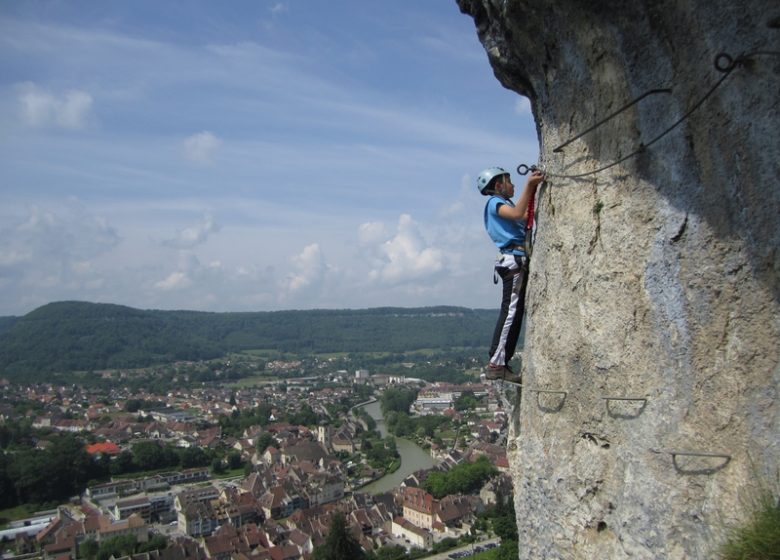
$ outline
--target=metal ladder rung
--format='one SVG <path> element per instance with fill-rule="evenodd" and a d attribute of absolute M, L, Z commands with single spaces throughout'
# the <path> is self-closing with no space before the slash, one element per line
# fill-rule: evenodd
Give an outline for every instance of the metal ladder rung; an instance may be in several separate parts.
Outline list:
<path fill-rule="evenodd" d="M 647 397 L 619 397 L 603 396 L 601 397 L 605 402 L 607 412 L 611 417 L 625 419 L 634 419 L 638 417 L 643 413 L 648 401 Z M 613 401 L 625 403 L 634 403 L 633 406 L 629 406 L 625 405 L 621 407 L 616 405 L 616 410 L 611 410 L 610 405 Z M 641 406 L 637 406 L 637 403 L 641 403 Z"/>
<path fill-rule="evenodd" d="M 563 407 L 565 403 L 568 393 L 567 391 L 551 390 L 533 389 L 529 389 L 536 394 L 537 407 L 546 412 L 559 412 Z M 553 407 L 543 405 L 539 398 L 541 394 L 556 395 L 561 396 L 560 402 L 557 406 Z"/>
<path fill-rule="evenodd" d="M 650 450 L 655 453 L 663 453 L 671 455 L 673 464 L 676 470 L 683 474 L 712 474 L 726 467 L 732 459 L 732 455 L 725 453 L 701 451 L 694 451 L 670 449 L 654 450 Z M 722 459 L 722 464 L 697 468 L 682 466 L 678 463 L 677 457 L 694 457 L 714 459 Z"/>

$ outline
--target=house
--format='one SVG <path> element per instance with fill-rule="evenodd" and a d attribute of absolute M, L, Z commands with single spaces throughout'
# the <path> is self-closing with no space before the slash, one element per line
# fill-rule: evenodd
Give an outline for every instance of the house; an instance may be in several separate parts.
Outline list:
<path fill-rule="evenodd" d="M 300 530 L 296 528 L 289 533 L 288 538 L 289 543 L 297 548 L 300 555 L 308 555 L 312 553 L 314 549 L 313 543 L 311 537 Z"/>
<path fill-rule="evenodd" d="M 494 505 L 500 502 L 505 503 L 510 499 L 513 493 L 512 488 L 513 488 L 511 479 L 509 473 L 502 473 L 498 476 L 487 482 L 480 491 L 479 496 L 483 503 L 489 505 Z"/>
<path fill-rule="evenodd" d="M 414 525 L 420 528 L 431 530 L 433 527 L 435 519 L 435 508 L 436 504 L 432 495 L 420 488 L 410 487 L 405 487 L 403 490 L 403 518 L 407 520 Z"/>
<path fill-rule="evenodd" d="M 311 473 L 305 480 L 305 486 L 304 493 L 307 499 L 308 505 L 310 507 L 335 501 L 341 499 L 344 495 L 344 483 L 342 479 L 328 473 L 321 472 Z"/>
<path fill-rule="evenodd" d="M 469 524 L 473 521 L 475 511 L 481 509 L 481 503 L 476 503 L 479 499 L 472 499 L 471 497 L 458 495 L 449 495 L 439 500 L 436 507 L 434 525 L 444 532 L 448 529 L 462 528 L 464 524 Z"/>
<path fill-rule="evenodd" d="M 121 520 L 129 518 L 132 515 L 138 515 L 143 518 L 148 524 L 151 520 L 151 515 L 152 507 L 149 499 L 146 495 L 142 497 L 122 499 L 117 501 L 111 511 L 115 520 Z"/>
<path fill-rule="evenodd" d="M 99 518 L 100 523 L 99 536 L 99 541 L 121 536 L 134 536 L 137 542 L 144 542 L 148 541 L 149 530 L 147 525 L 143 518 L 136 514 L 134 514 L 124 520 L 116 522 L 111 522 L 107 517 L 101 516 Z"/>
<path fill-rule="evenodd" d="M 177 495 L 174 501 L 174 505 L 177 511 L 183 510 L 188 504 L 196 502 L 209 502 L 218 499 L 219 495 L 219 489 L 212 485 L 184 490 Z"/>
<path fill-rule="evenodd" d="M 349 433 L 341 430 L 330 439 L 331 446 L 334 452 L 345 452 L 351 454 L 355 452 L 355 444 Z"/>
<path fill-rule="evenodd" d="M 109 441 L 104 442 L 100 442 L 86 446 L 86 450 L 88 454 L 95 456 L 107 455 L 111 456 L 118 455 L 121 451 L 118 445 Z"/>
<path fill-rule="evenodd" d="M 287 446 L 282 451 L 282 459 L 285 464 L 289 464 L 293 462 L 297 462 L 306 460 L 316 464 L 323 464 L 325 460 L 329 458 L 326 450 L 319 442 L 303 440 L 294 445 Z"/>
<path fill-rule="evenodd" d="M 292 498 L 287 495 L 284 488 L 280 485 L 276 485 L 264 493 L 259 499 L 259 503 L 262 509 L 266 519 L 280 519 L 288 516 L 295 511 Z"/>
<path fill-rule="evenodd" d="M 57 514 L 36 536 L 36 540 L 43 551 L 46 558 L 55 558 L 65 555 L 75 558 L 79 544 L 85 540 L 90 539 L 100 542 L 115 537 L 129 535 L 134 536 L 137 542 L 146 542 L 148 538 L 148 526 L 139 515 L 134 514 L 126 519 L 113 523 L 109 518 L 101 514 L 93 513 L 86 514 L 82 511 L 74 510 L 64 507 L 59 507 Z"/>
<path fill-rule="evenodd" d="M 210 502 L 191 502 L 182 509 L 178 510 L 178 528 L 186 534 L 192 537 L 197 537 L 210 536 L 219 526 L 219 521 L 216 512 Z"/>
<path fill-rule="evenodd" d="M 478 457 L 483 455 L 487 457 L 492 464 L 501 472 L 508 472 L 509 468 L 508 460 L 505 447 L 499 445 L 481 442 L 474 445 L 469 455 L 468 459 L 471 461 L 475 461 Z"/>
<path fill-rule="evenodd" d="M 421 528 L 411 523 L 402 517 L 395 517 L 392 522 L 392 535 L 406 539 L 413 545 L 422 549 L 428 549 L 432 547 L 433 539 L 431 532 Z"/>
<path fill-rule="evenodd" d="M 296 546 L 288 544 L 273 547 L 269 549 L 272 560 L 299 560 L 302 556 Z"/>
<path fill-rule="evenodd" d="M 279 464 L 282 460 L 282 456 L 278 449 L 273 446 L 269 446 L 262 455 L 263 461 L 266 465 L 270 465 Z"/>

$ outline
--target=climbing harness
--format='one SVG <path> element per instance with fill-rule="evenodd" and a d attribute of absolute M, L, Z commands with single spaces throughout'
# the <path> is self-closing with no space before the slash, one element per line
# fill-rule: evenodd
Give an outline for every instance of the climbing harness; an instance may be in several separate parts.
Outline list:
<path fill-rule="evenodd" d="M 660 133 L 647 142 L 641 142 L 634 151 L 606 165 L 594 170 L 577 174 L 563 174 L 548 172 L 543 164 L 531 165 L 522 164 L 517 167 L 518 174 L 524 175 L 531 171 L 540 170 L 548 177 L 576 179 L 596 174 L 611 168 L 640 154 L 665 136 L 690 117 L 721 85 L 731 74 L 735 69 L 747 66 L 748 62 L 758 56 L 780 56 L 780 51 L 752 50 L 733 57 L 725 52 L 718 53 L 715 57 L 713 63 L 715 69 L 723 74 L 708 91 L 697 100 L 681 117 Z M 574 141 L 586 135 L 635 105 L 640 101 L 651 95 L 672 93 L 672 88 L 655 88 L 644 93 L 565 142 L 553 149 L 553 153 L 562 153 L 563 149 Z"/>

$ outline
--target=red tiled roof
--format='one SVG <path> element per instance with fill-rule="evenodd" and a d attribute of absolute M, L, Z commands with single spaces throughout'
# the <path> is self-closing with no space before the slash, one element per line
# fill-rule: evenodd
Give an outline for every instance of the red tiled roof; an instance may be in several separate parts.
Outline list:
<path fill-rule="evenodd" d="M 120 450 L 119 446 L 114 443 L 110 442 L 101 442 L 93 444 L 86 446 L 86 450 L 90 455 L 99 454 L 107 454 L 111 455 L 115 454 L 119 454 L 121 450 Z"/>

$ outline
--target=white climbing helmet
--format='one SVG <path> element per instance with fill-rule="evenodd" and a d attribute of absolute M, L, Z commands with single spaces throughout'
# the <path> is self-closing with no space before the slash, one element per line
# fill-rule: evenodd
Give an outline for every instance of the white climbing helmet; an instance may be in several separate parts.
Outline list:
<path fill-rule="evenodd" d="M 498 176 L 505 175 L 509 175 L 509 172 L 500 167 L 491 167 L 482 171 L 479 175 L 477 179 L 477 187 L 480 193 L 484 195 L 485 194 L 485 190 L 493 179 Z"/>

